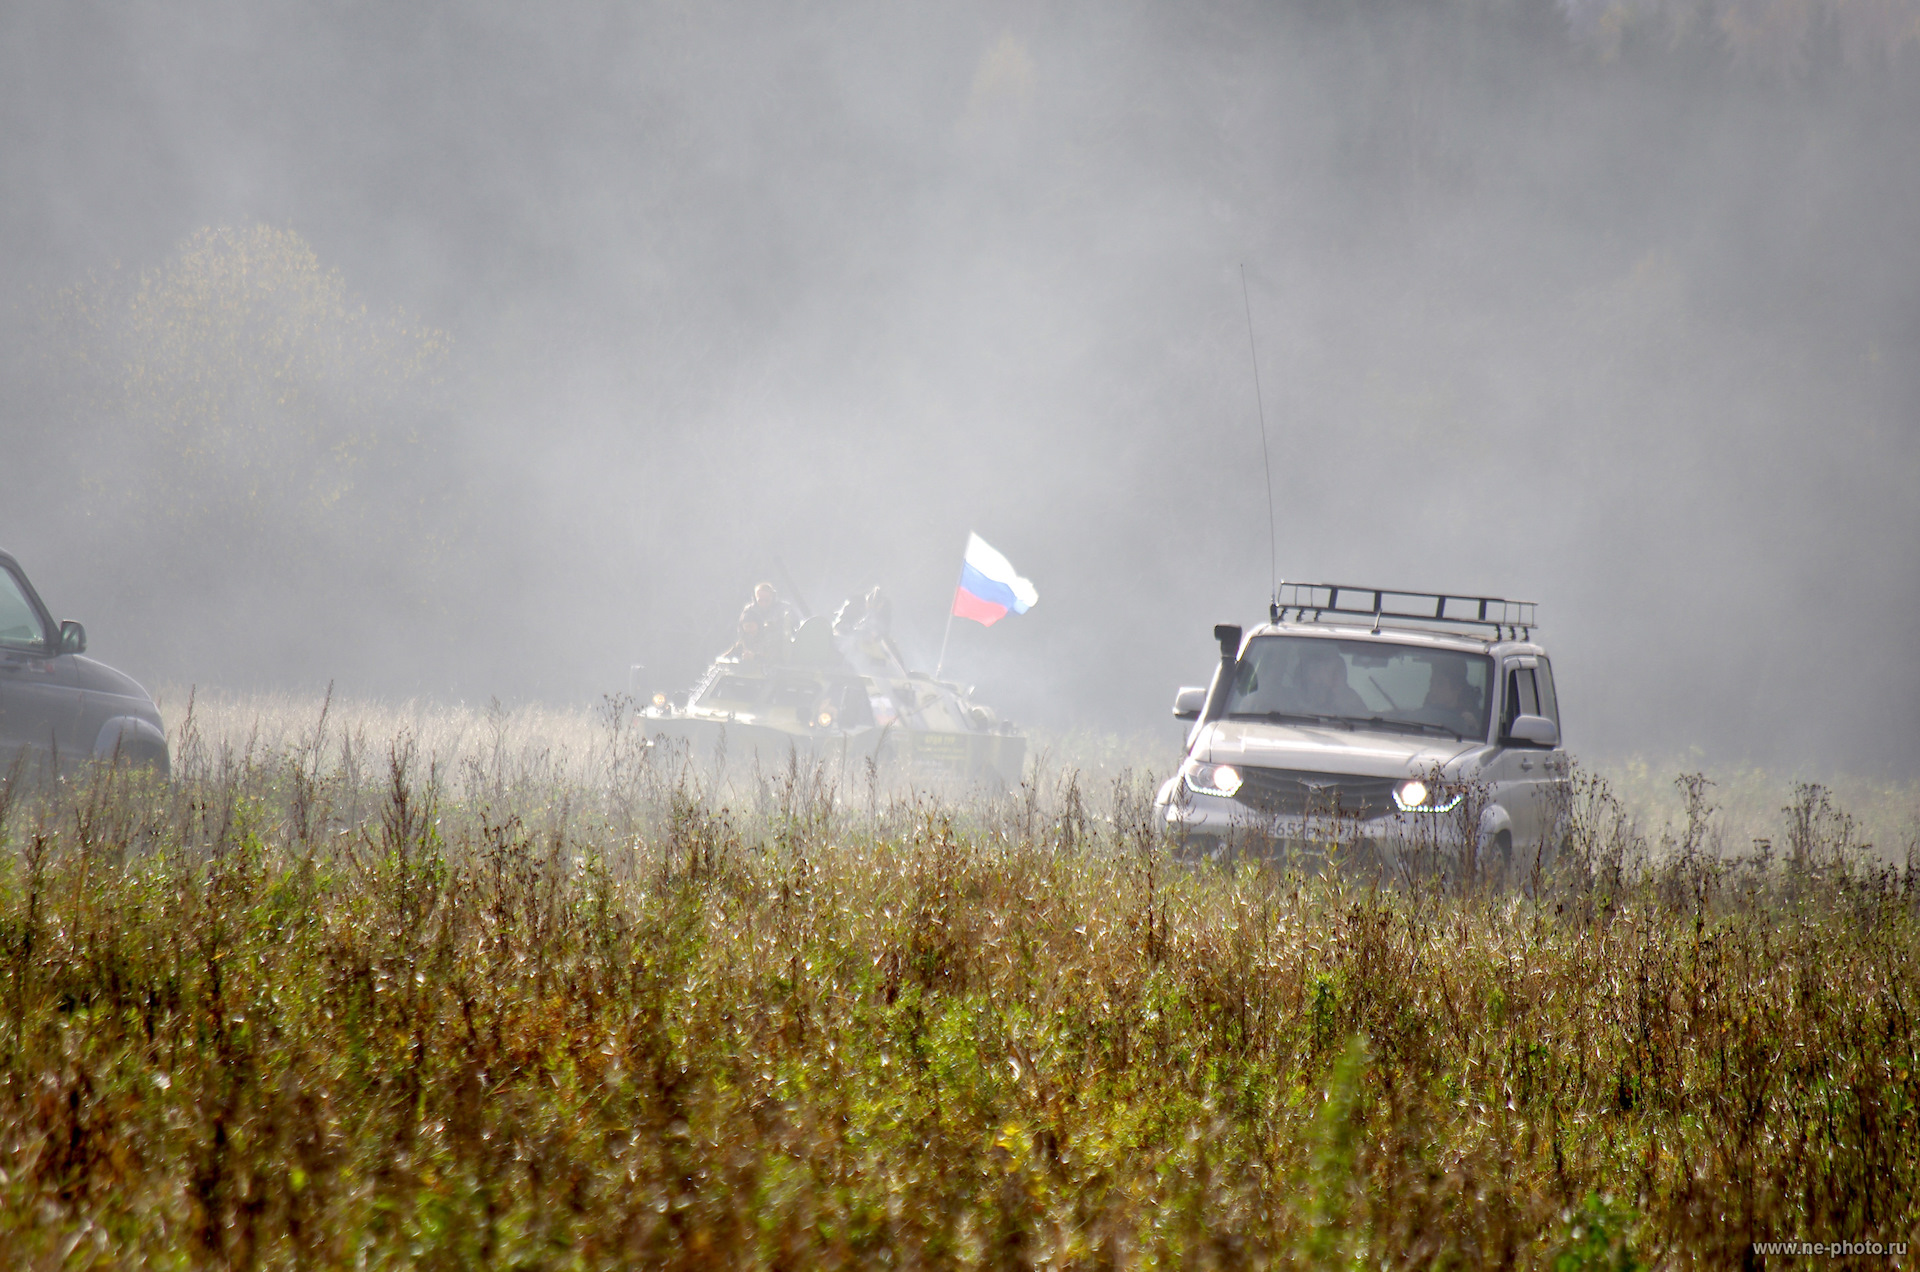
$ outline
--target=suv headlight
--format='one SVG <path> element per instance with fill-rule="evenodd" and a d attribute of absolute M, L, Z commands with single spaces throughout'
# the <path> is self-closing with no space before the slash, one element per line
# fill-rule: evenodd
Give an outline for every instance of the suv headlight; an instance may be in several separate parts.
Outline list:
<path fill-rule="evenodd" d="M 1190 759 L 1182 766 L 1182 778 L 1187 789 L 1198 793 L 1229 798 L 1233 797 L 1244 783 L 1237 770 L 1232 765 L 1203 763 Z"/>
<path fill-rule="evenodd" d="M 1412 779 L 1395 785 L 1393 792 L 1395 802 L 1400 811 L 1442 812 L 1451 810 L 1461 802 L 1464 793 L 1457 790 L 1449 791 L 1432 785 L 1420 779 Z"/>

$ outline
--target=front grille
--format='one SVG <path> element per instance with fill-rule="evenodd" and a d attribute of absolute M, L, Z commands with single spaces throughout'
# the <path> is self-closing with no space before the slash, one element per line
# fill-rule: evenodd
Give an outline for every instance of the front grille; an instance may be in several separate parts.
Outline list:
<path fill-rule="evenodd" d="M 1250 767 L 1239 767 L 1242 785 L 1233 799 L 1264 814 L 1291 816 L 1307 814 L 1353 818 L 1371 818 L 1397 811 L 1392 796 L 1393 787 L 1403 779 Z"/>

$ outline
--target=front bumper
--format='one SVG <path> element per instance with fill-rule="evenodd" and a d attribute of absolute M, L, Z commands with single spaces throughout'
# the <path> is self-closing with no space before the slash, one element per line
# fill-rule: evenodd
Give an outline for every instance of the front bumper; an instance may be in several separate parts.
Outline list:
<path fill-rule="evenodd" d="M 1357 849 L 1389 864 L 1406 855 L 1457 851 L 1465 840 L 1461 819 L 1454 810 L 1434 812 L 1395 812 L 1369 817 L 1304 814 L 1269 814 L 1230 798 L 1187 790 L 1177 775 L 1162 786 L 1155 800 L 1155 821 L 1182 855 L 1204 858 L 1251 855 L 1322 858 Z"/>

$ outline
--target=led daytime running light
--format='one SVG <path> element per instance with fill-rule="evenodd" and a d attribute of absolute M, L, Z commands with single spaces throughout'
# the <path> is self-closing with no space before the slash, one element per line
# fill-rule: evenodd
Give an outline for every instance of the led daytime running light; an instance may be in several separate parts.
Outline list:
<path fill-rule="evenodd" d="M 1207 764 L 1189 760 L 1185 767 L 1183 779 L 1188 789 L 1197 793 L 1232 798 L 1243 785 L 1243 779 L 1233 766 L 1224 764 Z"/>

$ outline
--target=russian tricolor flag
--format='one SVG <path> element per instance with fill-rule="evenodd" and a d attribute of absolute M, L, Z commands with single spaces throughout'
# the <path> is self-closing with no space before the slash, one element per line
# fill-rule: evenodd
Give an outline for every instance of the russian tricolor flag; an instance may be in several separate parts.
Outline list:
<path fill-rule="evenodd" d="M 951 613 L 989 626 L 1009 613 L 1024 614 L 1037 600 L 1037 592 L 1029 580 L 1018 575 L 1006 557 L 989 545 L 976 534 L 970 533 Z"/>

